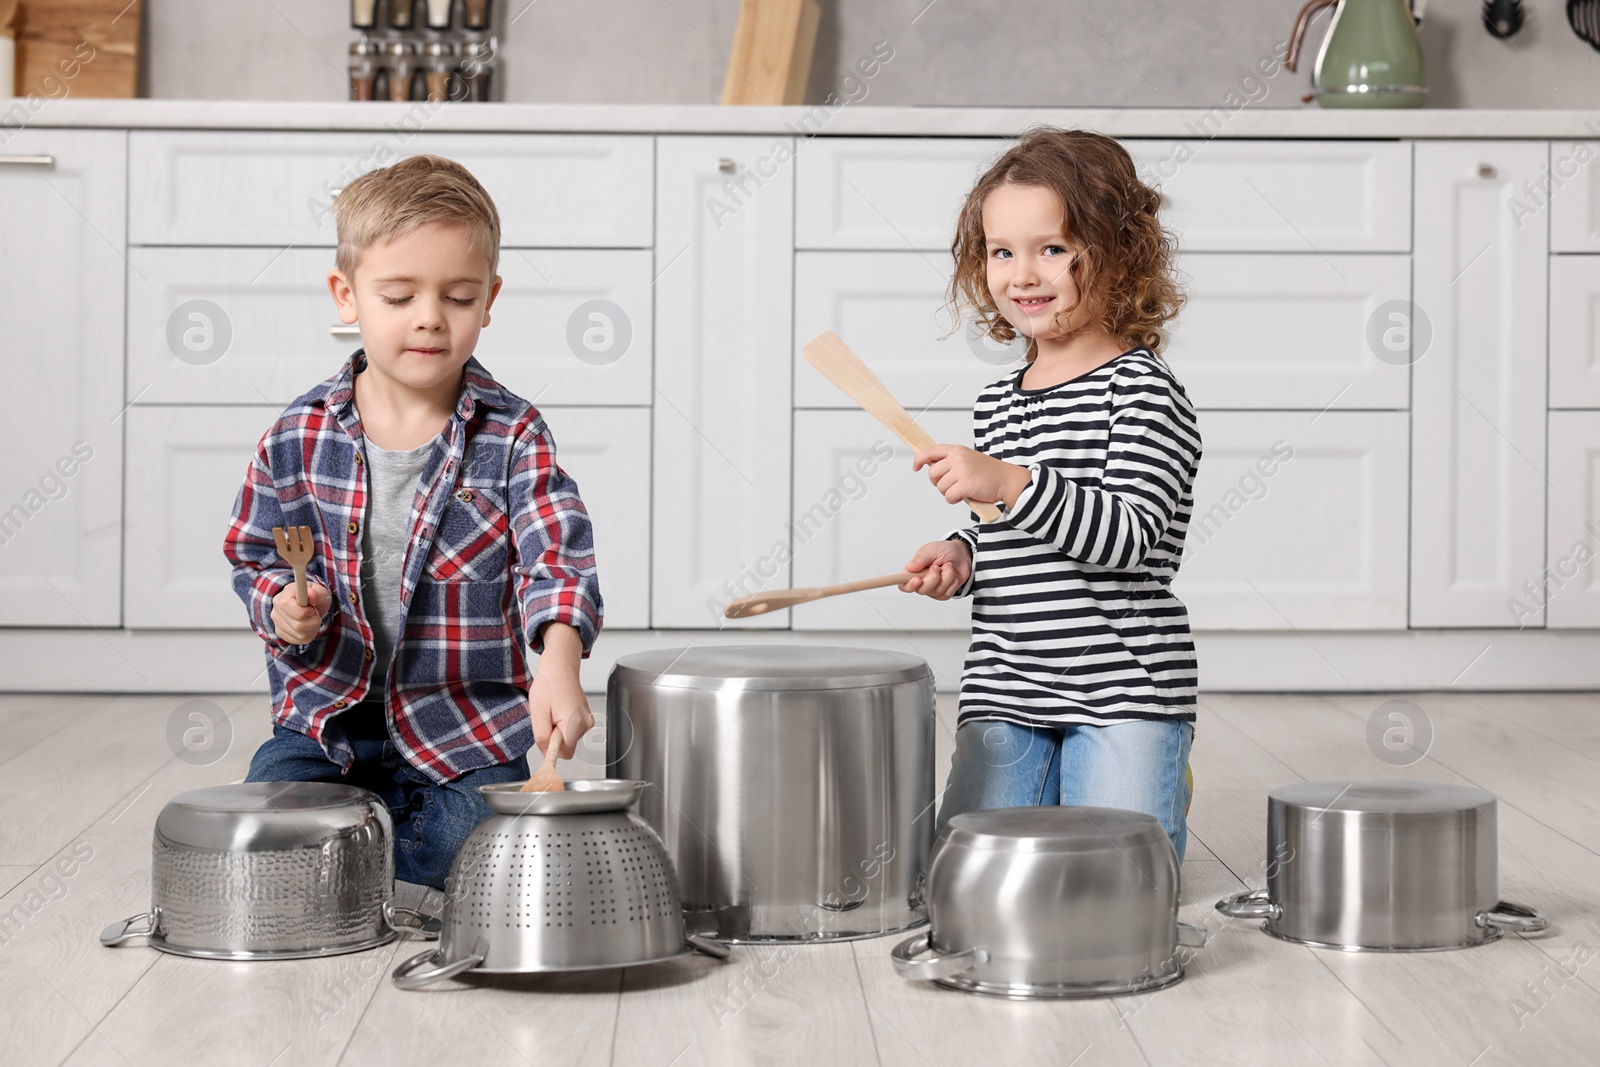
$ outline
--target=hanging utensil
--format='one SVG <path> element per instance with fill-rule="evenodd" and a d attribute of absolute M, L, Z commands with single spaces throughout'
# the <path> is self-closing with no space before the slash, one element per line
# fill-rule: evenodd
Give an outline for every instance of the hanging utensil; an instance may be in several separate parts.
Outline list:
<path fill-rule="evenodd" d="M 1600 0 L 1568 0 L 1566 7 L 1567 20 L 1574 33 L 1593 48 L 1600 51 Z"/>
<path fill-rule="evenodd" d="M 1490 34 L 1501 39 L 1508 39 L 1513 36 L 1522 28 L 1524 20 L 1524 12 L 1521 0 L 1484 0 L 1482 11 L 1484 25 Z"/>

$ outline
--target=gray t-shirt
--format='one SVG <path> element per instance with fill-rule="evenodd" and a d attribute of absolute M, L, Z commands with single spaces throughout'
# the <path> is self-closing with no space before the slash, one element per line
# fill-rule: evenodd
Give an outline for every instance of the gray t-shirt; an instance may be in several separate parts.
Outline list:
<path fill-rule="evenodd" d="M 361 591 L 367 619 L 373 630 L 374 662 L 369 699 L 386 697 L 385 680 L 402 619 L 401 591 L 404 559 L 413 526 L 413 511 L 420 478 L 435 440 L 408 451 L 392 451 L 379 448 L 368 437 L 366 455 L 369 472 L 369 488 L 361 529 Z"/>

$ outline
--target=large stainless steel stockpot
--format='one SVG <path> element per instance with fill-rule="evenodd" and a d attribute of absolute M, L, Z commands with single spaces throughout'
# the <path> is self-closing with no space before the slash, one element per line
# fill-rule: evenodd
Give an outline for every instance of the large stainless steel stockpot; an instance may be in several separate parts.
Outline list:
<path fill-rule="evenodd" d="M 1297 783 L 1272 790 L 1268 798 L 1266 890 L 1242 891 L 1217 902 L 1217 910 L 1234 917 L 1263 919 L 1262 929 L 1276 937 L 1309 945 L 1355 951 L 1418 951 L 1467 947 L 1497 940 L 1506 929 L 1532 933 L 1548 928 L 1548 919 L 1531 908 L 1498 900 L 1496 799 L 1490 792 L 1470 786 L 1406 780 L 1340 781 Z"/>
<path fill-rule="evenodd" d="M 608 774 L 652 781 L 637 810 L 663 838 L 679 877 L 691 924 L 731 941 L 805 941 L 879 935 L 919 925 L 925 914 L 913 892 L 933 841 L 935 700 L 932 671 L 918 656 L 867 648 L 789 645 L 666 648 L 620 657 L 609 679 L 606 710 Z"/>
<path fill-rule="evenodd" d="M 1180 869 L 1174 846 L 1158 820 L 1147 814 L 1111 808 L 1045 806 L 985 810 L 953 816 L 935 845 L 925 880 L 930 929 L 894 947 L 891 961 L 903 979 L 932 981 L 965 990 L 1020 999 L 1100 996 L 1145 992 L 1180 981 L 1187 949 L 1205 944 L 1205 930 L 1177 921 Z"/>
<path fill-rule="evenodd" d="M 576 780 L 560 792 L 520 792 L 520 782 L 478 787 L 493 814 L 473 830 L 456 855 L 448 878 L 439 948 L 412 957 L 396 967 L 391 980 L 401 989 L 415 989 L 460 974 L 516 974 L 618 967 L 657 962 L 696 950 L 725 959 L 729 950 L 709 938 L 687 935 L 675 875 L 657 836 L 627 808 L 637 800 L 644 782 L 620 780 Z"/>
<path fill-rule="evenodd" d="M 158 815 L 153 836 L 151 911 L 113 924 L 101 933 L 102 944 L 115 945 L 133 936 L 147 935 L 150 946 L 176 955 L 239 960 L 312 957 L 355 951 L 387 943 L 402 929 L 393 922 L 398 910 L 427 925 L 423 915 L 393 906 L 393 828 L 383 800 L 369 790 L 335 783 L 292 782 L 234 784 L 185 792 L 172 799 Z"/>

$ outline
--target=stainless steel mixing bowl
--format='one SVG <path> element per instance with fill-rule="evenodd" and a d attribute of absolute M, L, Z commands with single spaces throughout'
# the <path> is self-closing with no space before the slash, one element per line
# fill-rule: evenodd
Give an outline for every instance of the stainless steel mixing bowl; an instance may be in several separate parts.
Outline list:
<path fill-rule="evenodd" d="M 1216 909 L 1232 917 L 1262 919 L 1265 932 L 1285 940 L 1348 951 L 1420 951 L 1466 947 L 1498 940 L 1507 929 L 1531 934 L 1549 927 L 1548 919 L 1533 908 L 1498 900 L 1496 797 L 1482 789 L 1445 783 L 1399 780 L 1337 781 L 1296 783 L 1272 790 L 1267 803 L 1267 889 L 1236 893 L 1217 902 Z"/>
<path fill-rule="evenodd" d="M 928 980 L 965 990 L 1020 999 L 1101 996 L 1145 992 L 1180 981 L 1187 949 L 1205 944 L 1205 930 L 1177 921 L 1180 870 L 1174 846 L 1156 818 L 1146 814 L 1111 808 L 1045 806 L 982 810 L 953 817 L 935 844 L 925 880 L 930 929 L 894 947 L 891 961 L 902 978 Z"/>
<path fill-rule="evenodd" d="M 474 829 L 458 852 L 448 878 L 439 946 L 401 963 L 391 975 L 395 986 L 413 990 L 459 974 L 517 974 L 630 966 L 673 958 L 694 950 L 726 959 L 728 948 L 706 937 L 687 936 L 676 876 L 658 836 L 626 808 L 637 800 L 645 783 L 631 780 L 574 780 L 560 793 L 523 793 L 519 782 L 478 788 L 494 813 Z"/>

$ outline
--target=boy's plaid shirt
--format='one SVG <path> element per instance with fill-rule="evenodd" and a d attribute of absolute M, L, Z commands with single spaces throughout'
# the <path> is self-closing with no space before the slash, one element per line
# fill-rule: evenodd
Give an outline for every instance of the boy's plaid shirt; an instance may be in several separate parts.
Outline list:
<path fill-rule="evenodd" d="M 540 626 L 554 620 L 579 630 L 586 659 L 603 621 L 590 522 L 576 485 L 557 465 L 554 439 L 537 409 L 499 385 L 474 356 L 465 365 L 459 403 L 429 456 L 418 490 L 401 595 L 403 618 L 395 642 L 386 710 L 394 743 L 407 760 L 438 782 L 522 756 L 533 745 L 527 697 L 530 681 L 522 641 L 541 652 Z M 360 600 L 360 529 L 365 501 L 364 437 L 354 404 L 353 376 L 366 366 L 364 350 L 357 350 L 338 373 L 295 400 L 263 435 L 235 502 L 223 549 L 253 629 L 266 643 L 274 721 L 313 738 L 348 772 L 354 755 L 335 717 L 372 691 L 373 640 Z M 272 529 L 300 525 L 311 527 L 317 548 L 306 572 L 329 588 L 334 600 L 318 634 L 307 644 L 290 645 L 277 637 L 271 619 L 273 597 L 293 580 L 293 570 L 278 555 Z"/>

